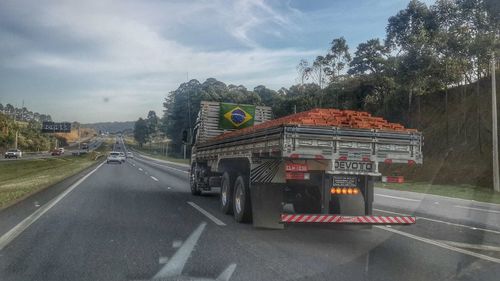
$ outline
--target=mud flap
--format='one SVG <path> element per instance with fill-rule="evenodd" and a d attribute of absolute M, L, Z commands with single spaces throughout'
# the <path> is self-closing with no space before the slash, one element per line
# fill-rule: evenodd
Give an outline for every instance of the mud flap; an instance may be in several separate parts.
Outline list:
<path fill-rule="evenodd" d="M 250 188 L 252 207 L 253 226 L 260 228 L 279 229 L 283 229 L 284 225 L 280 223 L 281 219 L 283 196 L 283 184 L 259 183 L 252 183 Z"/>
<path fill-rule="evenodd" d="M 343 215 L 352 216 L 360 216 L 365 215 L 365 201 L 362 194 L 360 193 L 361 194 L 353 195 L 341 195 L 337 196 L 339 200 L 335 203 L 339 204 L 340 213 Z"/>

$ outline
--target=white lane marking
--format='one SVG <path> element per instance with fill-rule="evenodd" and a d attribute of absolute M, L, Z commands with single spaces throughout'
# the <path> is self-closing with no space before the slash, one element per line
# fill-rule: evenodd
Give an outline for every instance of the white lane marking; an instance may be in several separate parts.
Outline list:
<path fill-rule="evenodd" d="M 436 240 L 436 241 L 453 246 L 461 248 L 470 249 L 480 250 L 487 251 L 493 251 L 500 252 L 500 247 L 496 246 L 486 245 L 478 244 L 474 244 L 459 242 L 443 240 Z"/>
<path fill-rule="evenodd" d="M 385 197 L 389 198 L 402 200 L 416 202 L 421 202 L 421 200 L 411 199 L 402 197 L 386 195 L 382 194 L 375 194 L 375 196 Z"/>
<path fill-rule="evenodd" d="M 412 191 L 401 191 L 404 192 L 411 193 L 417 195 L 423 195 L 427 198 L 435 197 L 439 199 L 454 201 L 452 200 L 460 201 L 468 203 L 472 203 L 482 205 L 489 205 L 495 207 L 500 207 L 500 204 L 494 203 L 484 202 L 475 200 L 458 198 L 432 194 L 430 193 L 423 193 Z M 386 188 L 376 186 L 375 189 L 384 189 Z"/>
<path fill-rule="evenodd" d="M 497 231 L 483 228 L 479 228 L 461 224 L 444 221 L 420 216 L 417 216 L 416 219 L 419 220 L 425 220 L 440 223 L 466 228 L 469 228 L 473 230 L 480 230 L 486 232 L 488 232 L 500 235 L 500 231 Z M 412 216 L 412 215 L 395 212 L 378 209 L 374 208 L 373 210 L 381 212 L 399 215 L 404 216 Z"/>
<path fill-rule="evenodd" d="M 167 257 L 159 257 L 159 264 L 166 264 L 168 262 L 169 258 Z"/>
<path fill-rule="evenodd" d="M 136 165 L 133 163 L 132 164 L 135 168 Z"/>
<path fill-rule="evenodd" d="M 173 170 L 185 173 L 190 173 L 187 171 L 175 168 L 165 165 L 160 164 L 150 161 L 151 162 L 147 162 L 147 163 L 158 166 Z"/>
<path fill-rule="evenodd" d="M 142 168 L 138 168 L 139 171 L 143 171 L 143 169 Z"/>
<path fill-rule="evenodd" d="M 193 202 L 189 201 L 187 203 L 204 215 L 211 220 L 216 224 L 220 226 L 225 226 L 226 224 L 208 212 Z"/>
<path fill-rule="evenodd" d="M 438 241 L 418 236 L 405 232 L 391 228 L 388 228 L 384 226 L 374 226 L 374 227 L 390 232 L 398 234 L 402 236 L 432 245 L 442 248 L 460 253 L 471 256 L 488 261 L 498 263 L 500 264 L 500 259 L 485 255 L 470 251 L 452 246 L 442 243 Z"/>
<path fill-rule="evenodd" d="M 167 187 L 168 190 L 169 188 L 169 190 L 173 188 L 171 187 Z"/>
<path fill-rule="evenodd" d="M 103 162 L 76 182 L 73 184 L 62 193 L 38 209 L 6 233 L 0 237 L 0 251 L 12 241 L 37 220 L 60 201 L 86 179 L 101 167 L 105 163 Z"/>
<path fill-rule="evenodd" d="M 153 180 L 158 182 L 159 180 L 153 176 L 150 176 Z"/>
<path fill-rule="evenodd" d="M 170 161 L 163 160 L 147 156 L 142 154 L 138 152 L 136 153 L 142 158 L 148 159 L 151 160 L 162 163 L 172 165 L 189 168 L 191 166 L 187 164 L 177 163 Z"/>
<path fill-rule="evenodd" d="M 466 206 L 454 205 L 455 208 L 469 209 L 472 210 L 491 213 L 496 213 L 500 214 L 500 211 L 484 209 L 480 208 L 470 207 Z"/>
<path fill-rule="evenodd" d="M 185 265 L 203 231 L 206 226 L 206 222 L 202 222 L 190 236 L 186 240 L 183 244 L 176 252 L 174 255 L 168 262 L 152 279 L 168 278 L 169 277 L 180 276 Z"/>
<path fill-rule="evenodd" d="M 178 248 L 181 247 L 182 243 L 182 241 L 180 240 L 174 240 L 172 243 L 172 247 L 174 248 Z"/>

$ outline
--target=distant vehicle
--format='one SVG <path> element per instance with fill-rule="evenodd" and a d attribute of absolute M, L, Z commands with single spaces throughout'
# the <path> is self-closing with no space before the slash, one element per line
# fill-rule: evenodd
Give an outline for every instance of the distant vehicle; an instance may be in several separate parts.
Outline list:
<path fill-rule="evenodd" d="M 22 156 L 22 151 L 18 149 L 11 149 L 6 152 L 5 151 L 4 157 L 7 158 L 21 158 Z"/>
<path fill-rule="evenodd" d="M 82 143 L 81 145 L 81 149 L 86 150 L 90 149 L 89 148 L 89 147 L 88 143 Z"/>
<path fill-rule="evenodd" d="M 122 160 L 122 162 L 125 162 L 127 157 L 124 152 L 119 152 L 120 154 L 120 156 Z"/>
<path fill-rule="evenodd" d="M 58 156 L 62 155 L 62 154 L 61 150 L 57 149 L 55 149 L 51 151 L 51 155 L 54 156 Z"/>
<path fill-rule="evenodd" d="M 58 149 L 62 155 L 63 154 L 65 153 L 65 149 L 63 148 L 58 148 Z"/>
<path fill-rule="evenodd" d="M 123 162 L 122 158 L 119 152 L 112 151 L 108 156 L 106 161 L 108 164 L 113 162 L 121 164 Z"/>
<path fill-rule="evenodd" d="M 134 158 L 134 156 L 132 152 L 127 152 L 127 157 L 130 158 Z"/>

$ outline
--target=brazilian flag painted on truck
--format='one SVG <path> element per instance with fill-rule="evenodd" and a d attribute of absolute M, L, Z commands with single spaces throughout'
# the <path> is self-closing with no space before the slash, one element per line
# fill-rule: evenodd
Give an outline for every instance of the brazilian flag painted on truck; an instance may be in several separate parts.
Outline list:
<path fill-rule="evenodd" d="M 232 129 L 240 129 L 252 126 L 254 123 L 255 110 L 255 106 L 251 105 L 244 105 L 228 103 L 220 103 L 219 122 L 219 129 L 231 130 Z"/>

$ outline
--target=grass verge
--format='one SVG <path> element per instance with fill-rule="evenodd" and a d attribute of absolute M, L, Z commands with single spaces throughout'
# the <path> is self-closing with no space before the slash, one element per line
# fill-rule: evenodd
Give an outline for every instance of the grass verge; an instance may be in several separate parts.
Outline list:
<path fill-rule="evenodd" d="M 100 160 L 97 156 L 102 155 L 110 148 L 104 143 L 101 147 L 94 152 L 84 155 L 79 156 L 57 157 L 50 158 L 0 162 L 0 210 L 28 196 L 76 174 Z"/>
<path fill-rule="evenodd" d="M 178 158 L 170 157 L 160 154 L 159 150 L 155 148 L 150 149 L 146 146 L 142 147 L 142 148 L 138 145 L 133 143 L 127 142 L 126 145 L 137 151 L 138 151 L 143 154 L 154 158 L 173 162 L 183 164 L 189 164 L 191 160 L 187 159 L 182 159 Z"/>
<path fill-rule="evenodd" d="M 414 192 L 437 195 L 455 198 L 458 198 L 483 202 L 500 204 L 500 193 L 497 193 L 492 190 L 487 188 L 469 185 L 436 185 L 420 182 L 408 182 L 403 184 L 391 183 L 378 183 L 374 186 L 381 188 L 384 188 L 393 190 L 397 190 Z"/>

